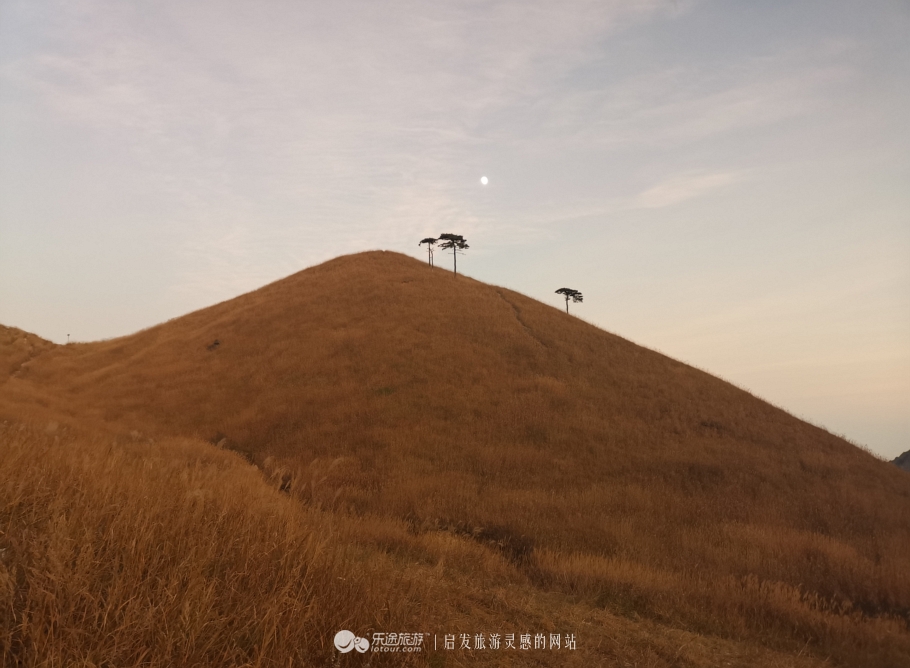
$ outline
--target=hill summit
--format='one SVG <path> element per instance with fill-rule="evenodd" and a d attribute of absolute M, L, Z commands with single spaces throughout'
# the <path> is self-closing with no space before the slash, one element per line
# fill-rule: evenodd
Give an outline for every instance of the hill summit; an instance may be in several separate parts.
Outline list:
<path fill-rule="evenodd" d="M 0 412 L 68 424 L 132 440 L 192 437 L 241 453 L 298 504 L 351 518 L 385 518 L 408 528 L 402 544 L 436 535 L 456 536 L 501 556 L 537 592 L 558 592 L 579 604 L 730 638 L 750 639 L 789 651 L 809 643 L 821 654 L 854 661 L 883 637 L 891 638 L 871 651 L 879 665 L 897 665 L 910 655 L 910 580 L 899 555 L 910 554 L 910 483 L 903 473 L 838 437 L 806 423 L 722 380 L 590 325 L 553 306 L 391 252 L 367 252 L 332 260 L 231 300 L 116 340 L 63 346 L 33 345 L 27 359 L 9 355 Z"/>

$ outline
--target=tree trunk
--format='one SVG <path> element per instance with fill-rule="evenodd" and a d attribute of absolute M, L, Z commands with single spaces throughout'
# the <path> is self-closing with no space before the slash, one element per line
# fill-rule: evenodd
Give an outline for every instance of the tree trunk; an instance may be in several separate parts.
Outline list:
<path fill-rule="evenodd" d="M 565 299 L 566 301 L 566 311 L 568 315 L 569 313 L 569 306 L 568 308 L 569 299 L 567 295 Z"/>

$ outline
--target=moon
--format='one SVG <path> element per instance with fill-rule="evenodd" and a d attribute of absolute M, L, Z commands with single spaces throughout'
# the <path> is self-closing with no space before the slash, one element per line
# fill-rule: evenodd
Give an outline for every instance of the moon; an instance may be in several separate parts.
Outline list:
<path fill-rule="evenodd" d="M 489 181 L 490 180 L 486 177 L 488 176 L 482 176 L 480 180 L 480 183 L 483 185 L 487 185 Z"/>

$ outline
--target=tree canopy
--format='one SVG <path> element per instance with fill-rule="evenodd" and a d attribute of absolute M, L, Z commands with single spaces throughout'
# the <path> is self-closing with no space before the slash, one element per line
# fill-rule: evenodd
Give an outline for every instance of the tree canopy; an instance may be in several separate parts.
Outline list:
<path fill-rule="evenodd" d="M 569 312 L 568 304 L 570 299 L 576 303 L 583 302 L 583 297 L 582 293 L 574 289 L 564 287 L 555 291 L 556 294 L 564 295 L 566 302 L 566 307 L 567 315 Z"/>
<path fill-rule="evenodd" d="M 436 238 L 428 237 L 420 241 L 418 245 L 427 244 L 428 254 L 428 264 L 433 267 L 433 254 L 434 246 L 438 241 Z"/>
<path fill-rule="evenodd" d="M 438 242 L 441 242 L 439 246 L 441 250 L 447 250 L 451 249 L 453 251 L 454 271 L 457 275 L 457 254 L 460 252 L 469 248 L 468 244 L 463 236 L 449 233 L 445 233 L 440 235 Z"/>

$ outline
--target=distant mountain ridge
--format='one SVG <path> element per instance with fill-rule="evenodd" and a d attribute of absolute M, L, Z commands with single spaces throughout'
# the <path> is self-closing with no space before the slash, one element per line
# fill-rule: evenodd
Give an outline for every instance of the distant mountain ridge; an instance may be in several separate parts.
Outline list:
<path fill-rule="evenodd" d="M 893 460 L 893 463 L 903 470 L 910 472 L 910 449 Z"/>

